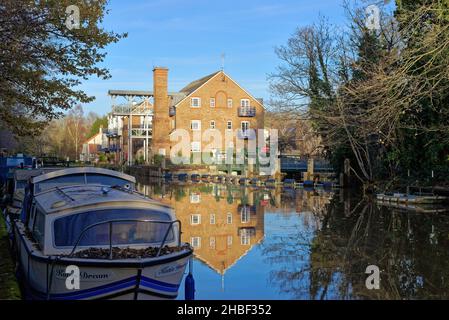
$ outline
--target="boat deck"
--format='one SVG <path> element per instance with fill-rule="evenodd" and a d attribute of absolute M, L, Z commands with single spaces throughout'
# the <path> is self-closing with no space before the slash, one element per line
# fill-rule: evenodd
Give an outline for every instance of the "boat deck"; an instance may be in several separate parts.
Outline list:
<path fill-rule="evenodd" d="M 430 204 L 441 203 L 448 201 L 448 197 L 430 194 L 422 194 L 414 195 L 406 194 L 396 193 L 391 195 L 383 194 L 377 194 L 377 200 L 381 202 L 402 203 Z"/>

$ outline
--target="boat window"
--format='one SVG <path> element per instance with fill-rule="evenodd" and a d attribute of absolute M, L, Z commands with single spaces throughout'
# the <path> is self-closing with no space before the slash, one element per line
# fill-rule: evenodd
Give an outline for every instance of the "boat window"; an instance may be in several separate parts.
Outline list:
<path fill-rule="evenodd" d="M 8 180 L 7 183 L 7 193 L 11 195 L 13 194 L 14 190 L 14 181 L 12 180 Z"/>
<path fill-rule="evenodd" d="M 57 177 L 39 182 L 39 183 L 35 184 L 35 194 L 57 187 L 65 186 L 66 185 L 70 185 L 85 184 L 85 177 L 84 172 L 83 174 L 79 175 L 81 174 L 68 175 Z"/>
<path fill-rule="evenodd" d="M 45 215 L 41 212 L 37 210 L 36 211 L 35 220 L 33 230 L 33 235 L 34 239 L 38 242 L 41 248 L 43 248 L 44 241 L 45 227 Z"/>
<path fill-rule="evenodd" d="M 133 187 L 133 183 L 132 183 L 127 180 L 117 177 L 98 174 L 87 174 L 87 183 L 90 184 L 98 184 L 110 186 L 116 186 L 127 187 L 125 186 Z"/>
<path fill-rule="evenodd" d="M 85 232 L 80 241 L 78 246 L 102 246 L 109 245 L 109 225 L 108 221 L 125 219 L 130 220 L 145 220 L 170 221 L 170 217 L 167 213 L 145 209 L 114 209 L 110 210 L 101 210 L 71 215 L 57 219 L 54 223 L 54 243 L 56 247 L 73 247 L 80 236 L 83 230 L 90 226 L 99 223 L 103 223 L 92 228 Z M 133 221 L 128 221 L 124 222 L 112 222 L 112 245 L 124 245 L 158 243 L 162 242 L 163 238 L 169 227 L 169 224 L 164 224 L 151 222 Z M 166 240 L 167 242 L 174 241 L 174 232 L 171 230 Z"/>
<path fill-rule="evenodd" d="M 16 181 L 16 190 L 19 189 L 24 189 L 27 183 L 26 181 Z"/>

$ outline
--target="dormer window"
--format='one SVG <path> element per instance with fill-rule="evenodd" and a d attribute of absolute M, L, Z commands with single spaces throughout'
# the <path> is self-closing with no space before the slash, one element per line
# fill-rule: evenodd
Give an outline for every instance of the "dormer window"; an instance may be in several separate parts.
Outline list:
<path fill-rule="evenodd" d="M 191 100 L 191 107 L 193 108 L 197 108 L 201 107 L 201 98 L 196 97 L 192 97 Z"/>

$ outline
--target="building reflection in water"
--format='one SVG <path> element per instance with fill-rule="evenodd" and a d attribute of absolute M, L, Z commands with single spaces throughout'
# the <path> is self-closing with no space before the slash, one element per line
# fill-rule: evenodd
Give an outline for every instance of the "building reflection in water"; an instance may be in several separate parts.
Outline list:
<path fill-rule="evenodd" d="M 191 244 L 194 248 L 195 257 L 207 265 L 216 272 L 222 276 L 222 282 L 226 272 L 240 259 L 246 255 L 253 247 L 261 242 L 264 237 L 264 218 L 265 208 L 273 197 L 267 192 L 259 192 L 253 189 L 221 185 L 193 185 L 181 186 L 159 185 L 139 185 L 139 191 L 157 200 L 170 205 L 174 208 L 177 218 L 182 222 L 182 240 Z"/>
<path fill-rule="evenodd" d="M 177 216 L 183 223 L 184 239 L 194 246 L 197 259 L 223 277 L 227 273 L 226 291 L 207 274 L 210 269 L 202 267 L 203 272 L 197 274 L 199 298 L 261 299 L 448 299 L 449 295 L 449 214 L 412 212 L 381 206 L 374 199 L 343 191 L 335 195 L 331 193 L 301 190 L 244 188 L 219 185 L 189 185 L 185 186 L 153 185 L 142 186 L 141 191 L 174 207 Z M 379 290 L 369 290 L 366 286 L 366 267 L 375 264 L 381 271 L 381 286 Z"/>

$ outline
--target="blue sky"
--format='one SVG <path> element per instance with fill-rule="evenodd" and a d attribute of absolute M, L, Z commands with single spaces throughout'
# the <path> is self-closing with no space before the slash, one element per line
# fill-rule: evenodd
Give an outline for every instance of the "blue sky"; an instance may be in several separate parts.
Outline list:
<path fill-rule="evenodd" d="M 94 102 L 83 106 L 86 113 L 92 111 L 102 115 L 110 111 L 111 100 L 107 95 L 108 89 L 152 90 L 152 66 L 165 66 L 169 68 L 169 91 L 177 91 L 191 81 L 221 69 L 221 54 L 225 53 L 225 71 L 254 96 L 269 99 L 270 95 L 267 75 L 274 70 L 279 61 L 274 52 L 274 47 L 284 44 L 297 27 L 307 25 L 318 20 L 320 14 L 326 16 L 333 23 L 340 24 L 345 20 L 341 0 L 242 0 L 238 1 L 186 0 L 111 0 L 108 6 L 110 11 L 104 22 L 105 29 L 117 32 L 128 32 L 128 38 L 107 47 L 108 55 L 103 64 L 110 69 L 112 78 L 108 80 L 92 79 L 83 83 L 81 88 L 97 98 Z"/>

